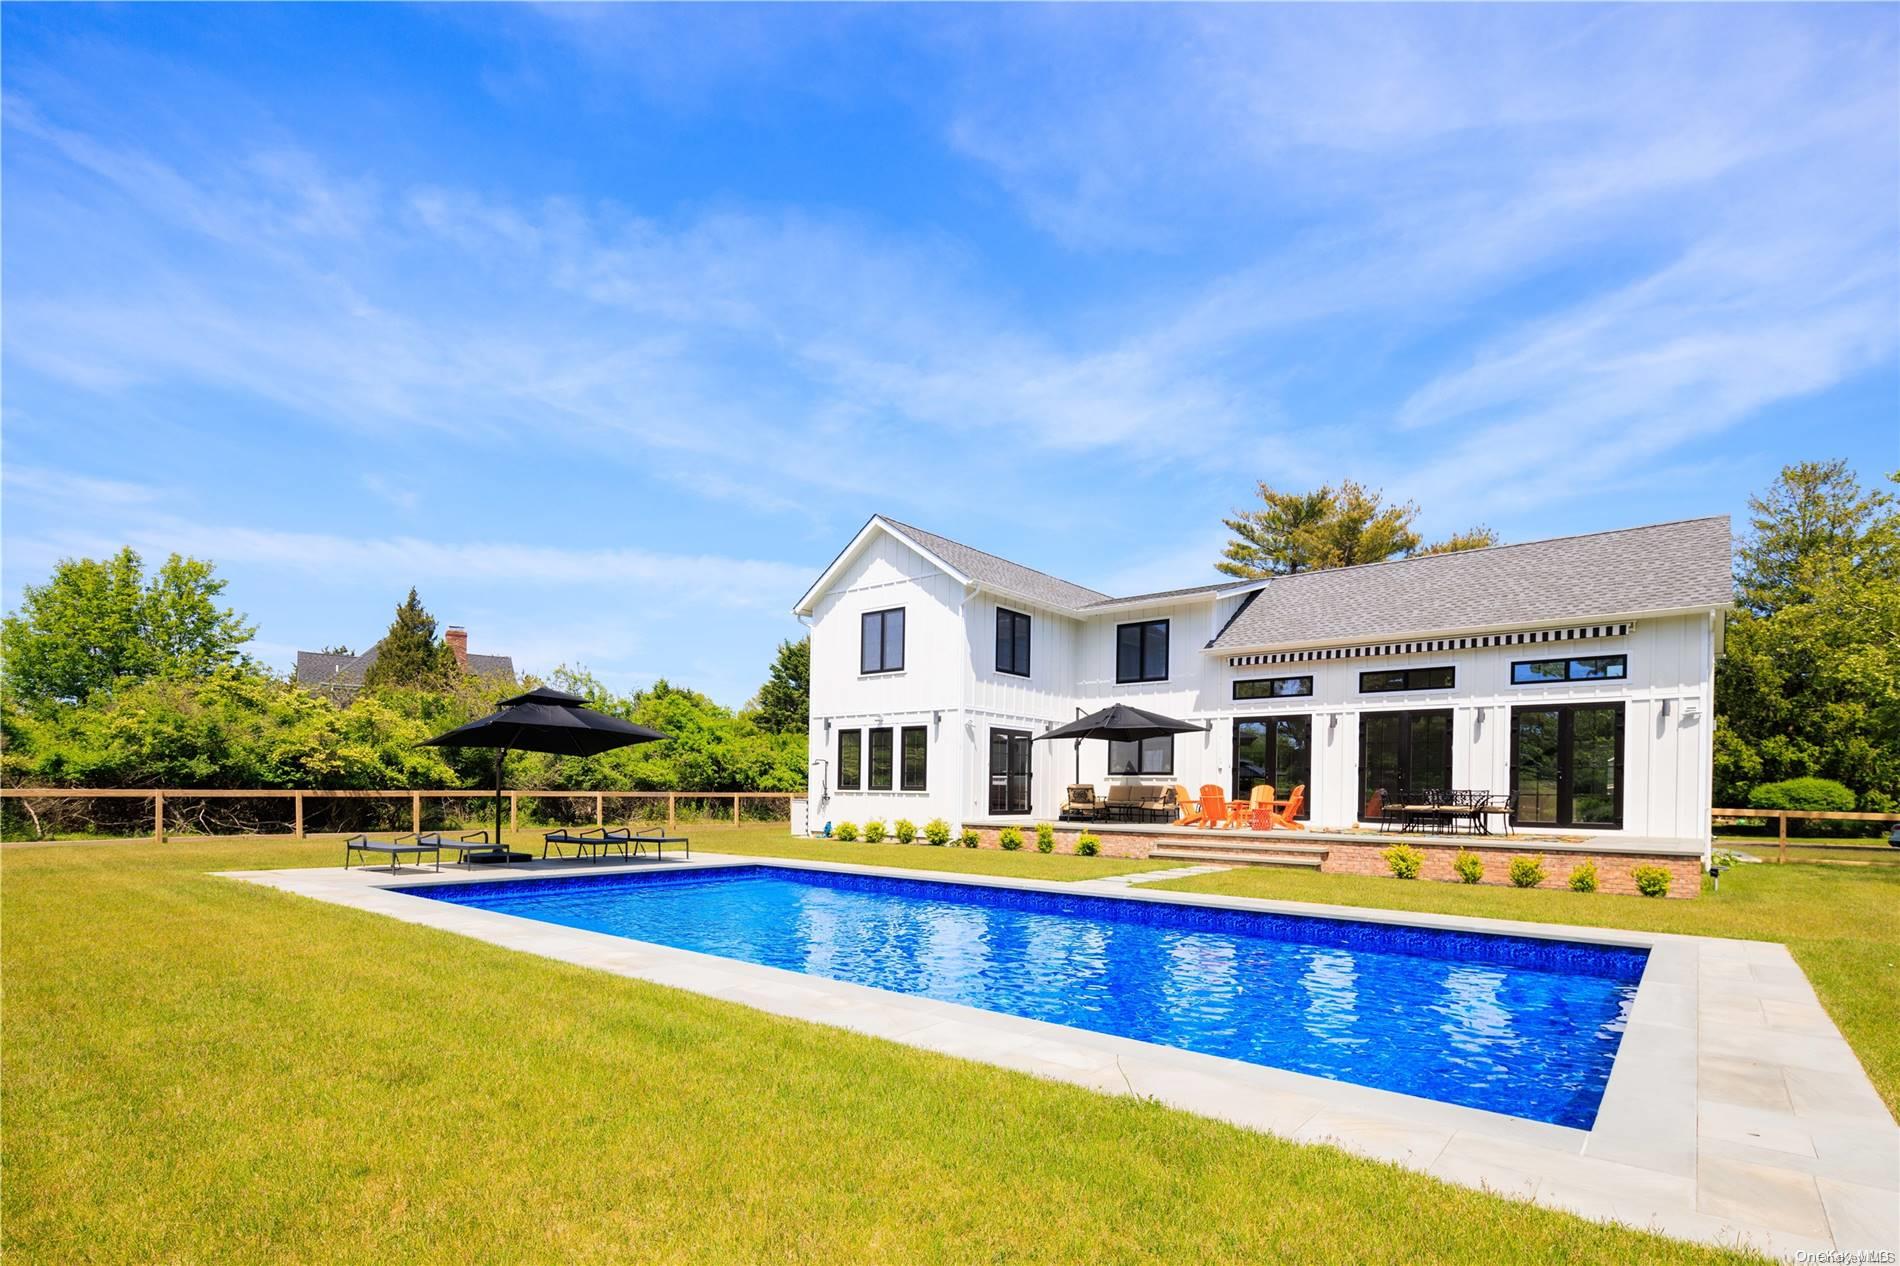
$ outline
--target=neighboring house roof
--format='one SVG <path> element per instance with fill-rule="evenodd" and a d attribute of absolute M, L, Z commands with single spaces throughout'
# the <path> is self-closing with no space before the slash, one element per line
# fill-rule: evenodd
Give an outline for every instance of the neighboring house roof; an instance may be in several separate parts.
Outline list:
<path fill-rule="evenodd" d="M 1077 609 L 1113 600 L 1107 595 L 1024 566 L 885 516 L 877 516 L 891 527 L 972 580 L 1019 594 L 1034 601 L 1058 608 Z"/>
<path fill-rule="evenodd" d="M 1732 603 L 1731 540 L 1727 515 L 1274 577 L 1209 645 L 1220 652 L 1485 629 L 1591 617 L 1632 616 L 1652 612 L 1725 607 Z"/>
<path fill-rule="evenodd" d="M 314 688 L 344 688 L 353 690 L 361 687 L 367 672 L 379 654 L 380 644 L 359 655 L 347 655 L 298 651 L 293 679 L 299 684 Z M 472 675 L 513 680 L 515 673 L 511 656 L 472 654 L 467 655 L 467 671 Z"/>

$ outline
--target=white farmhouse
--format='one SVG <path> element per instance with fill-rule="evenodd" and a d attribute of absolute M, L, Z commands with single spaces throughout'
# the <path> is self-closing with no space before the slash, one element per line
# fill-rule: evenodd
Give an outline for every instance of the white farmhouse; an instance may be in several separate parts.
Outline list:
<path fill-rule="evenodd" d="M 1669 852 L 1702 851 L 1710 834 L 1712 679 L 1731 591 L 1729 521 L 1714 517 L 1325 571 L 1115 598 L 880 515 L 873 517 L 794 607 L 811 628 L 812 822 L 943 818 L 957 826 L 1055 820 L 1069 784 L 1218 787 L 1243 800 L 1256 782 L 1306 789 L 1302 816 L 1313 832 L 1367 825 L 1382 805 L 1453 787 L 1514 795 L 1518 831 L 1574 839 L 1675 841 Z M 1114 702 L 1197 723 L 1199 731 L 1136 743 L 1037 741 L 1038 735 Z"/>

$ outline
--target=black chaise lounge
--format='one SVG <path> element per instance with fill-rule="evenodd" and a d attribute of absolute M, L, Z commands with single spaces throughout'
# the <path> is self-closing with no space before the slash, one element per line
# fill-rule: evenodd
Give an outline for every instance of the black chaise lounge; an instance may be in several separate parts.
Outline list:
<path fill-rule="evenodd" d="M 576 858 L 587 857 L 597 859 L 617 850 L 625 860 L 643 854 L 649 844 L 657 857 L 664 858 L 664 844 L 684 845 L 686 856 L 690 858 L 689 837 L 666 836 L 661 828 L 650 828 L 637 831 L 623 827 L 596 827 L 578 830 L 560 829 L 544 833 L 544 859 L 552 848 L 556 857 L 566 856 L 560 850 L 561 846 L 573 846 Z"/>
<path fill-rule="evenodd" d="M 438 838 L 421 836 L 412 833 L 399 836 L 388 841 L 370 839 L 367 835 L 357 835 L 346 840 L 345 870 L 350 868 L 352 855 L 380 854 L 389 858 L 388 871 L 393 874 L 398 870 L 401 859 L 406 856 L 415 856 L 419 864 L 424 855 L 432 856 L 436 870 L 440 871 L 440 858 L 441 844 Z M 377 867 L 361 867 L 369 870 Z"/>
<path fill-rule="evenodd" d="M 493 860 L 505 860 L 505 851 L 490 842 L 488 830 L 479 830 L 450 839 L 437 832 L 424 833 L 423 838 L 432 842 L 441 849 L 456 854 L 456 863 L 466 866 L 472 857 Z"/>

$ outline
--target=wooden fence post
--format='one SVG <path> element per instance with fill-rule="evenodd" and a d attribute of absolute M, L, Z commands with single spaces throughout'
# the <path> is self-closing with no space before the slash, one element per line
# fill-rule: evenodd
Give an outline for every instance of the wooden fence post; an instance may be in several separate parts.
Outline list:
<path fill-rule="evenodd" d="M 154 839 L 156 843 L 163 844 L 166 838 L 165 833 L 165 796 L 163 791 L 154 792 Z"/>
<path fill-rule="evenodd" d="M 1788 814 L 1786 809 L 1778 811 L 1778 864 L 1786 862 L 1788 827 Z"/>
<path fill-rule="evenodd" d="M 735 827 L 740 826 L 740 796 L 735 793 L 733 797 L 732 818 L 732 822 Z"/>
<path fill-rule="evenodd" d="M 510 806 L 509 811 L 509 828 L 510 832 L 518 831 L 518 792 L 510 790 L 509 795 Z"/>
<path fill-rule="evenodd" d="M 412 820 L 412 833 L 420 834 L 421 828 L 421 797 L 420 792 L 412 791 L 411 796 Z"/>
<path fill-rule="evenodd" d="M 604 814 L 603 797 L 602 793 L 596 792 L 594 797 L 595 803 L 595 825 L 600 826 L 604 824 Z"/>
<path fill-rule="evenodd" d="M 294 802 L 294 831 L 295 837 L 300 839 L 305 837 L 304 812 L 304 796 L 302 791 L 296 791 L 293 796 Z"/>
<path fill-rule="evenodd" d="M 666 832 L 669 836 L 674 833 L 676 828 L 676 800 L 675 793 L 668 791 L 666 806 Z"/>

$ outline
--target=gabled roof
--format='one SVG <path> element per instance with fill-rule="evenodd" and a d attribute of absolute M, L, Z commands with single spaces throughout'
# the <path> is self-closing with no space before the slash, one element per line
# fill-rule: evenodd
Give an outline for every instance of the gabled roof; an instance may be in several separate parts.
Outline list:
<path fill-rule="evenodd" d="M 354 690 L 362 686 L 367 671 L 379 655 L 380 643 L 359 655 L 298 651 L 293 680 L 308 687 Z M 514 679 L 515 673 L 511 656 L 469 653 L 465 670 L 473 676 Z"/>
<path fill-rule="evenodd" d="M 1221 653 L 1352 640 L 1370 640 L 1726 606 L 1732 604 L 1731 539 L 1727 515 L 1274 577 L 1208 646 Z"/>
<path fill-rule="evenodd" d="M 1101 602 L 1112 601 L 1108 595 L 1086 588 L 913 526 L 882 516 L 877 516 L 899 533 L 974 581 L 1018 594 L 1048 606 L 1070 609 L 1079 609 Z"/>

